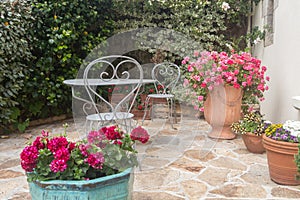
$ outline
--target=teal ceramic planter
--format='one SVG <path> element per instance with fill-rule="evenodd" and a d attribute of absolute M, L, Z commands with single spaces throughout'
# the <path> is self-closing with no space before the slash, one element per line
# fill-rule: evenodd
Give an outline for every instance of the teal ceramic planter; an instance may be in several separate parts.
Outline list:
<path fill-rule="evenodd" d="M 130 195 L 133 182 L 131 176 L 131 169 L 128 169 L 118 174 L 112 175 L 91 180 L 73 181 L 60 180 L 56 180 L 36 182 L 29 182 L 30 193 L 33 200 L 125 200 L 130 199 Z"/>

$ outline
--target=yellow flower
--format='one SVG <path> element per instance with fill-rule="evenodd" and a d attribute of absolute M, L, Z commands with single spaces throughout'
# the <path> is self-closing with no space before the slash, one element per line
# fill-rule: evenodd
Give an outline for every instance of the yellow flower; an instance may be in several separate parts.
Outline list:
<path fill-rule="evenodd" d="M 88 35 L 88 32 L 86 31 L 83 32 L 84 35 Z"/>
<path fill-rule="evenodd" d="M 55 16 L 54 14 L 54 20 L 58 19 L 57 18 L 56 14 Z"/>
<path fill-rule="evenodd" d="M 9 22 L 5 22 L 4 25 L 7 26 L 9 25 Z"/>
<path fill-rule="evenodd" d="M 271 124 L 265 131 L 266 136 L 269 136 L 276 132 L 276 131 L 278 128 L 282 128 L 283 125 L 281 124 Z"/>

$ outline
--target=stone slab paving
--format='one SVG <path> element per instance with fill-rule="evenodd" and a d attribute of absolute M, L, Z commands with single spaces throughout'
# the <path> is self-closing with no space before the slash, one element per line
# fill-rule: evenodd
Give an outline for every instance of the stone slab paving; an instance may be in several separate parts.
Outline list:
<path fill-rule="evenodd" d="M 211 139 L 206 136 L 211 127 L 204 120 L 196 119 L 181 119 L 179 123 L 175 125 L 176 130 L 172 130 L 168 123 L 163 120 L 145 121 L 144 126 L 149 132 L 151 136 L 150 142 L 146 145 L 136 145 L 139 152 L 140 167 L 135 170 L 132 196 L 133 200 L 201 200 L 199 199 L 215 200 L 248 199 L 246 200 L 265 199 L 271 200 L 276 199 L 300 199 L 300 186 L 289 186 L 279 185 L 271 181 L 269 177 L 266 156 L 266 154 L 252 154 L 247 151 L 240 137 L 233 140 L 217 140 Z M 19 154 L 28 141 L 37 135 L 44 129 L 53 133 L 59 133 L 63 132 L 62 124 L 66 122 L 71 126 L 67 129 L 70 137 L 78 134 L 72 119 L 67 121 L 34 127 L 31 128 L 22 135 L 11 135 L 6 139 L 0 139 L 0 200 L 31 200 L 27 182 L 24 173 L 19 164 Z"/>

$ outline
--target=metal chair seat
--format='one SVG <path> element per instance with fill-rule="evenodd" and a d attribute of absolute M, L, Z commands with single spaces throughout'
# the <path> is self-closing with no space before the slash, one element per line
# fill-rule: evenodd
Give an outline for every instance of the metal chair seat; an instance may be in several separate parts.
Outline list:
<path fill-rule="evenodd" d="M 116 124 L 120 127 L 121 126 L 128 133 L 136 126 L 132 124 L 134 114 L 130 113 L 137 95 L 141 86 L 143 79 L 143 70 L 140 64 L 133 58 L 127 56 L 117 55 L 111 55 L 98 58 L 89 63 L 84 70 L 83 77 L 87 100 L 83 107 L 86 115 L 86 124 L 90 123 L 87 133 L 91 130 L 96 130 L 104 126 L 107 126 L 111 124 Z M 105 97 L 105 86 L 111 86 L 111 101 L 109 97 Z M 123 96 L 117 100 L 113 98 L 120 92 L 122 92 Z M 95 80 L 101 81 L 104 85 L 95 85 Z M 120 91 L 123 86 L 124 90 Z"/>
<path fill-rule="evenodd" d="M 172 98 L 175 96 L 172 94 L 149 94 L 148 97 L 151 98 L 166 98 L 164 99 L 168 98 Z"/>
<path fill-rule="evenodd" d="M 151 72 L 152 79 L 157 81 L 154 84 L 156 92 L 155 94 L 148 94 L 145 103 L 145 108 L 144 115 L 142 120 L 142 124 L 144 122 L 150 99 L 155 99 L 153 98 L 161 99 L 165 99 L 170 101 L 167 101 L 167 102 L 169 110 L 168 113 L 168 117 L 170 121 L 172 128 L 174 128 L 173 125 L 173 111 L 175 110 L 173 100 L 174 102 L 174 95 L 172 94 L 172 90 L 176 85 L 180 77 L 180 69 L 176 64 L 168 62 L 164 62 L 162 63 L 156 64 L 153 68 Z M 152 108 L 151 117 L 153 120 L 153 109 Z M 175 115 L 175 122 L 177 121 L 176 118 L 176 112 Z M 160 85 L 160 90 L 159 88 Z"/>

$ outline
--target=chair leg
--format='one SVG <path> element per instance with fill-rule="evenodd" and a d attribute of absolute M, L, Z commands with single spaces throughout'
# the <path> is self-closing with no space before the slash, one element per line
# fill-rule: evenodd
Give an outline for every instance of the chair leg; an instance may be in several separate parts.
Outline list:
<path fill-rule="evenodd" d="M 143 124 L 145 119 L 148 109 L 150 99 L 151 98 L 147 96 L 146 100 L 145 101 L 145 106 L 144 113 L 142 121 L 142 126 Z M 151 117 L 152 119 L 152 116 Z"/>
<path fill-rule="evenodd" d="M 173 114 L 175 115 L 174 118 L 174 122 L 176 125 L 178 121 L 177 120 L 177 114 L 176 110 L 177 112 L 176 107 L 176 103 L 174 100 L 173 105 Z"/>
<path fill-rule="evenodd" d="M 88 124 L 88 120 L 86 118 L 84 126 L 84 130 L 86 135 L 88 134 L 88 126 L 87 128 Z"/>
<path fill-rule="evenodd" d="M 151 120 L 153 123 L 154 116 L 153 118 L 154 114 L 153 116 L 154 110 L 154 98 L 152 98 L 151 101 L 151 113 L 150 114 Z"/>
<path fill-rule="evenodd" d="M 173 100 L 174 99 L 170 98 L 171 106 L 170 104 L 169 111 L 169 120 L 172 128 L 174 129 L 173 122 Z"/>

